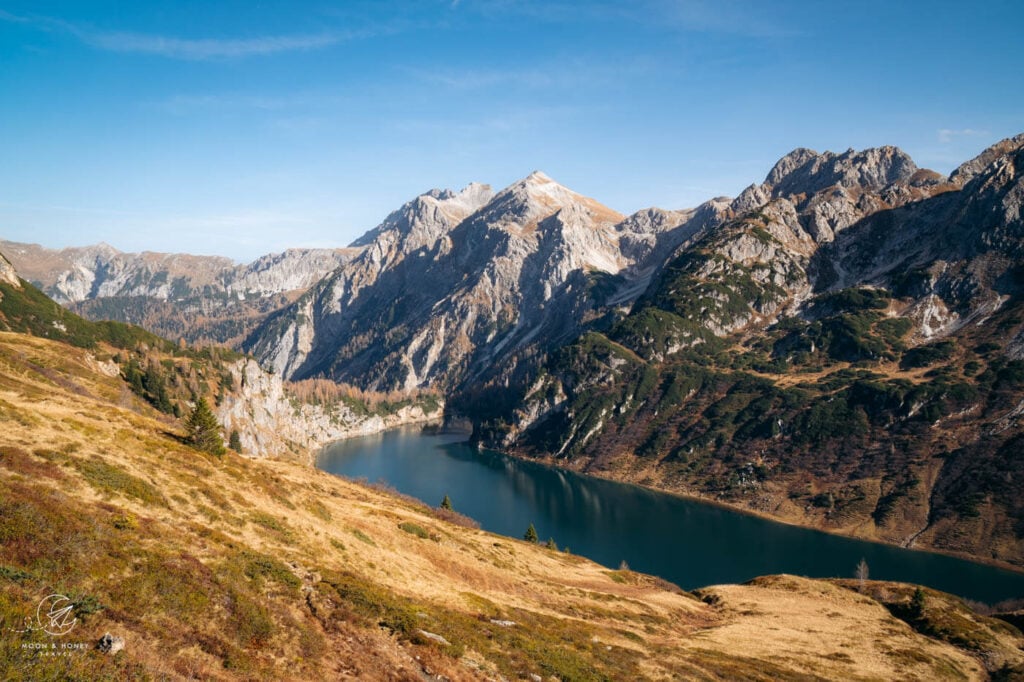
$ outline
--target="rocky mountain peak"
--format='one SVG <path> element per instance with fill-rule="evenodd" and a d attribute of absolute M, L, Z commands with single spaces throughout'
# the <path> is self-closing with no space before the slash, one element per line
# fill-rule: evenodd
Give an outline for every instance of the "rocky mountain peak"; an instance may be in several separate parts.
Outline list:
<path fill-rule="evenodd" d="M 443 208 L 453 219 L 456 224 L 479 210 L 494 198 L 494 192 L 489 184 L 472 182 L 458 192 L 448 191 L 448 195 L 443 198 Z"/>
<path fill-rule="evenodd" d="M 101 240 L 90 249 L 91 252 L 97 255 L 110 258 L 121 253 L 122 252 L 111 245 Z"/>
<path fill-rule="evenodd" d="M 490 185 L 474 182 L 457 192 L 447 189 L 433 189 L 418 196 L 387 216 L 383 222 L 352 243 L 353 247 L 367 246 L 382 241 L 402 242 L 404 252 L 431 245 L 442 235 L 487 204 L 494 195 Z"/>
<path fill-rule="evenodd" d="M 851 149 L 841 154 L 830 152 L 818 153 L 808 149 L 800 148 L 783 157 L 767 176 L 764 184 L 773 197 L 787 196 L 799 193 L 811 194 L 836 185 L 846 188 L 857 187 L 877 192 L 896 182 L 908 182 L 919 169 L 910 156 L 895 146 L 883 146 L 859 151 Z"/>
<path fill-rule="evenodd" d="M 1024 133 L 1004 139 L 989 147 L 976 157 L 962 164 L 950 174 L 949 180 L 958 185 L 962 186 L 981 173 L 999 157 L 1010 154 L 1024 147 Z"/>
<path fill-rule="evenodd" d="M 781 184 L 784 179 L 790 176 L 796 171 L 812 163 L 820 158 L 819 153 L 811 149 L 801 147 L 795 149 L 781 158 L 779 160 L 768 174 L 764 182 L 773 187 Z"/>
<path fill-rule="evenodd" d="M 525 178 L 514 183 L 497 194 L 486 210 L 488 223 L 499 225 L 513 223 L 524 229 L 532 229 L 541 221 L 562 210 L 574 206 L 584 209 L 594 223 L 616 223 L 622 220 L 624 216 L 592 199 L 579 194 L 557 182 L 541 171 L 534 171 Z"/>

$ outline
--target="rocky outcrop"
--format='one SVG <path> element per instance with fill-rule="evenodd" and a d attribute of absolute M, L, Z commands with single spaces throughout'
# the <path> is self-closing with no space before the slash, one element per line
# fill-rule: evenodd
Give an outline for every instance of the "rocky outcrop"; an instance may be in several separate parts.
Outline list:
<path fill-rule="evenodd" d="M 263 371 L 255 361 L 246 358 L 228 366 L 235 389 L 227 393 L 215 413 L 227 432 L 238 430 L 243 453 L 252 456 L 277 458 L 284 457 L 308 458 L 317 450 L 332 442 L 362 435 L 368 435 L 406 424 L 440 421 L 443 416 L 444 404 L 442 400 L 419 401 L 396 407 L 393 411 L 372 413 L 358 412 L 343 402 L 320 404 L 304 403 L 288 392 L 280 377 Z"/>
<path fill-rule="evenodd" d="M 1024 146 L 1024 133 L 1013 137 L 1005 139 L 988 148 L 976 157 L 966 162 L 953 171 L 950 176 L 950 181 L 962 187 L 986 169 L 995 161 L 1001 157 L 1014 152 Z"/>
<path fill-rule="evenodd" d="M 96 644 L 96 649 L 101 652 L 110 655 L 116 654 L 125 648 L 125 640 L 121 637 L 114 636 L 108 632 L 103 635 Z"/>
<path fill-rule="evenodd" d="M 3 282 L 11 286 L 21 288 L 20 279 L 16 270 L 9 260 L 0 252 L 0 282 Z"/>

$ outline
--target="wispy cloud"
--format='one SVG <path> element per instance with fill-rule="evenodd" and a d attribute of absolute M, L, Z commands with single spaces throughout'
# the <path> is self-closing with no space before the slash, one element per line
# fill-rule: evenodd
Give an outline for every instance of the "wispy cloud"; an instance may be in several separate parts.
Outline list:
<path fill-rule="evenodd" d="M 422 82 L 455 90 L 473 90 L 500 87 L 516 87 L 532 89 L 590 86 L 608 86 L 628 78 L 634 78 L 655 72 L 664 75 L 665 67 L 646 59 L 639 58 L 617 63 L 596 62 L 580 59 L 538 65 L 530 68 L 454 69 L 426 69 L 418 68 L 406 69 L 409 74 Z"/>
<path fill-rule="evenodd" d="M 583 3 L 566 0 L 455 0 L 451 5 L 452 9 L 472 10 L 488 16 L 522 16 L 535 20 L 557 23 L 577 23 L 581 21 L 620 22 L 645 25 L 685 32 L 728 34 L 760 38 L 792 37 L 798 33 L 794 28 L 779 21 L 763 3 L 746 0 L 636 0 L 628 3 L 606 0 L 599 0 Z"/>
<path fill-rule="evenodd" d="M 314 34 L 274 35 L 245 38 L 189 38 L 125 31 L 106 31 L 78 25 L 57 18 L 27 15 L 21 16 L 0 10 L 0 21 L 32 25 L 42 31 L 65 33 L 94 48 L 107 51 L 152 55 L 175 59 L 198 61 L 272 55 L 281 53 L 324 49 L 355 38 L 368 37 L 373 32 L 363 31 L 327 31 Z"/>
<path fill-rule="evenodd" d="M 978 137 L 990 135 L 989 131 L 969 128 L 959 129 L 952 129 L 945 128 L 937 130 L 937 134 L 939 142 L 945 144 L 951 143 L 956 137 Z"/>
<path fill-rule="evenodd" d="M 10 23 L 31 23 L 31 19 L 13 14 L 4 10 L 0 9 L 0 21 L 4 21 Z"/>
<path fill-rule="evenodd" d="M 245 112 L 254 110 L 272 112 L 300 109 L 318 109 L 341 106 L 349 102 L 345 96 L 329 93 L 307 91 L 282 94 L 234 93 L 176 94 L 165 98 L 140 102 L 141 106 L 177 116 L 184 116 L 200 113 L 216 112 L 225 113 L 237 111 Z"/>
<path fill-rule="evenodd" d="M 730 34 L 755 38 L 781 38 L 794 37 L 800 33 L 795 28 L 780 21 L 770 4 L 745 0 L 645 0 L 639 4 L 644 6 L 646 16 L 657 17 L 668 26 L 679 30 L 706 33 Z"/>
<path fill-rule="evenodd" d="M 488 137 L 522 131 L 537 131 L 541 126 L 549 125 L 554 121 L 564 122 L 579 116 L 580 109 L 572 106 L 523 106 L 480 118 L 461 120 L 409 119 L 392 120 L 386 125 L 397 134 L 428 135 L 440 138 L 454 137 L 462 141 L 479 136 Z"/>
<path fill-rule="evenodd" d="M 104 33 L 78 30 L 75 34 L 86 44 L 100 49 L 119 52 L 147 54 L 186 60 L 205 60 L 223 58 L 238 58 L 276 54 L 285 52 L 317 50 L 329 47 L 349 39 L 352 35 L 339 33 L 326 33 L 310 35 L 270 36 L 242 39 L 188 39 L 156 35 L 125 32 Z"/>
<path fill-rule="evenodd" d="M 597 1 L 585 3 L 570 2 L 563 0 L 455 0 L 450 4 L 451 9 L 460 8 L 491 16 L 508 15 L 524 16 L 531 19 L 551 22 L 578 21 L 582 19 L 603 19 L 626 18 L 634 16 L 634 11 L 625 6 L 605 1 Z"/>

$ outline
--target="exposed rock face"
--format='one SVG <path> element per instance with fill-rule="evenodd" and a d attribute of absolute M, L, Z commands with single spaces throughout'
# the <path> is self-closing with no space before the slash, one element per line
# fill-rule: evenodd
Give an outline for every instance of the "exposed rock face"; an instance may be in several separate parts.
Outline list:
<path fill-rule="evenodd" d="M 239 360 L 229 367 L 236 389 L 226 395 L 215 413 L 227 432 L 238 430 L 244 453 L 263 457 L 306 456 L 329 443 L 352 437 L 371 434 L 406 424 L 440 421 L 443 417 L 444 402 L 438 399 L 430 404 L 409 404 L 389 414 L 358 414 L 343 403 L 325 406 L 299 402 L 288 394 L 280 377 L 264 372 L 254 360 Z"/>
<path fill-rule="evenodd" d="M 0 281 L 18 288 L 21 286 L 18 274 L 14 267 L 6 257 L 0 252 Z"/>
<path fill-rule="evenodd" d="M 964 163 L 951 173 L 950 180 L 960 186 L 965 185 L 976 176 L 985 170 L 996 160 L 1019 149 L 1024 143 L 1024 133 L 1014 137 L 1003 140 L 987 149 L 973 159 Z"/>
<path fill-rule="evenodd" d="M 340 249 L 289 249 L 281 253 L 266 255 L 247 265 L 237 268 L 230 274 L 224 275 L 225 289 L 237 298 L 265 297 L 274 294 L 292 291 L 305 290 L 356 255 L 359 251 L 354 248 Z"/>
<path fill-rule="evenodd" d="M 716 200 L 686 213 L 652 209 L 627 218 L 537 172 L 494 195 L 485 185 L 471 185 L 459 193 L 436 190 L 415 198 L 356 243 L 365 250 L 311 290 L 289 309 L 268 319 L 243 345 L 285 378 L 302 378 L 322 375 L 375 389 L 452 388 L 486 377 L 498 366 L 570 338 L 601 305 L 631 305 L 671 250 L 720 220 L 726 202 Z"/>
<path fill-rule="evenodd" d="M 358 253 L 358 249 L 291 249 L 279 254 L 267 255 L 247 265 L 238 265 L 223 257 L 144 252 L 136 254 L 120 252 L 106 244 L 55 251 L 31 244 L 0 242 L 27 280 L 34 282 L 52 298 L 91 319 L 112 319 L 137 324 L 168 338 L 228 343 L 245 335 L 263 316 L 284 305 L 300 293 Z"/>

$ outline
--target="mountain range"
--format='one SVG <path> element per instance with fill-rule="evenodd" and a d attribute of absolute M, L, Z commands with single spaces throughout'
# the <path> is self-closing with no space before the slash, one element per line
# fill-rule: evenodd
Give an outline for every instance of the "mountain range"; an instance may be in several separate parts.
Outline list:
<path fill-rule="evenodd" d="M 411 200 L 344 251 L 291 252 L 244 267 L 222 261 L 116 253 L 101 247 L 55 253 L 7 243 L 0 246 L 20 271 L 88 316 L 130 319 L 169 335 L 231 342 L 284 380 L 328 379 L 375 391 L 437 390 L 448 399 L 449 410 L 472 418 L 479 443 L 588 472 L 721 501 L 786 520 L 906 545 L 928 546 L 1011 563 L 1024 564 L 1024 495 L 1019 492 L 1024 404 L 1024 240 L 1021 216 L 1024 135 L 993 146 L 946 176 L 921 168 L 894 146 L 839 153 L 795 149 L 735 199 L 719 197 L 687 211 L 648 209 L 626 217 L 536 172 L 500 191 L 475 183 L 459 191 L 433 190 Z M 196 311 L 202 313 L 197 333 L 186 328 Z"/>
<path fill-rule="evenodd" d="M 57 250 L 46 249 L 41 246 L 0 240 L 0 251 L 8 256 L 20 274 L 52 299 L 93 319 L 110 319 L 142 325 L 168 339 L 228 344 L 246 335 L 265 314 L 277 309 L 352 257 L 356 251 L 351 249 L 291 249 L 282 253 L 266 255 L 249 264 L 239 265 L 224 257 L 155 253 L 123 253 L 106 244 Z"/>

